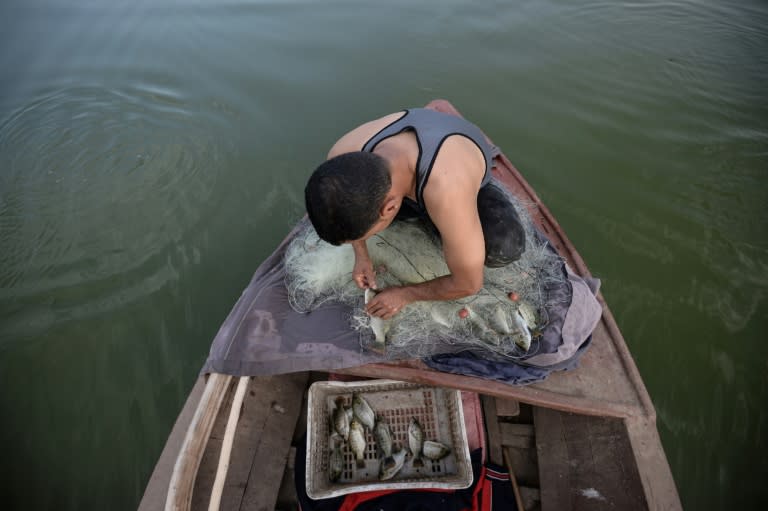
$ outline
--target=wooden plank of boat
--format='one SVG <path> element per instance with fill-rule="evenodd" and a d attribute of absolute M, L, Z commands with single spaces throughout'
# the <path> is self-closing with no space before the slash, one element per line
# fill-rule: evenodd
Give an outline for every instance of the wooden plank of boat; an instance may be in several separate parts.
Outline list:
<path fill-rule="evenodd" d="M 171 475 L 169 484 L 166 509 L 179 510 L 189 509 L 191 501 L 193 484 L 197 476 L 198 469 L 222 402 L 232 379 L 230 375 L 212 374 L 206 384 L 198 405 L 188 427 Z"/>
<path fill-rule="evenodd" d="M 221 509 L 234 510 L 245 504 L 247 509 L 273 509 L 277 496 L 293 434 L 300 416 L 303 396 L 307 385 L 308 372 L 250 378 L 234 438 L 234 446 L 221 497 Z M 205 377 L 200 377 L 179 416 L 147 486 L 138 509 L 142 511 L 208 509 L 230 410 L 233 401 L 236 379 L 222 375 L 211 375 L 215 378 L 205 383 Z"/>
<path fill-rule="evenodd" d="M 224 486 L 219 496 L 212 492 L 222 450 L 224 429 L 228 426 L 228 410 L 235 402 L 230 398 L 219 414 L 217 428 L 211 436 L 203 457 L 194 487 L 191 509 L 209 509 L 209 502 L 220 499 L 220 509 L 273 509 L 283 474 L 297 421 L 301 413 L 302 398 L 307 384 L 308 374 L 304 372 L 266 377 L 251 378 L 245 399 L 242 403 L 242 415 L 238 423 L 234 443 L 238 447 L 231 450 L 232 455 Z"/>
<path fill-rule="evenodd" d="M 540 478 L 542 511 L 557 511 L 565 509 L 577 511 L 595 511 L 619 509 L 623 511 L 645 510 L 650 508 L 645 496 L 626 429 L 620 419 L 573 414 L 539 407 L 534 407 L 534 421 L 536 428 L 536 445 Z M 659 509 L 656 505 L 650 509 Z"/>
<path fill-rule="evenodd" d="M 482 396 L 482 403 L 485 416 L 485 423 L 487 438 L 487 457 L 489 461 L 498 465 L 502 465 L 504 461 L 501 449 L 501 434 L 497 418 L 496 399 L 490 396 Z"/>

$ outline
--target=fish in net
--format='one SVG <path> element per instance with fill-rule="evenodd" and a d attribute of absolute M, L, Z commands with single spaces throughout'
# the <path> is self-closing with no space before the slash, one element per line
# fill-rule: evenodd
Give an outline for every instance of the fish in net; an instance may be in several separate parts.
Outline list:
<path fill-rule="evenodd" d="M 373 330 L 386 337 L 386 357 L 391 358 L 423 358 L 438 354 L 469 351 L 498 360 L 520 360 L 536 353 L 539 346 L 538 339 L 548 323 L 548 309 L 564 299 L 563 294 L 551 292 L 568 285 L 563 260 L 533 225 L 524 207 L 510 196 L 526 229 L 526 248 L 519 260 L 500 268 L 484 268 L 484 285 L 477 294 L 457 300 L 412 302 L 388 322 L 370 317 L 365 311 L 363 293 L 352 280 L 354 254 L 351 245 L 333 246 L 321 240 L 309 222 L 305 223 L 287 249 L 285 262 L 287 290 L 291 307 L 298 312 L 309 312 L 330 301 L 343 303 L 351 307 L 350 326 L 361 332 L 361 343 L 367 347 L 377 346 Z M 388 228 L 367 240 L 368 251 L 375 269 L 378 289 L 423 282 L 449 274 L 439 238 L 427 224 L 420 220 L 394 221 Z"/>

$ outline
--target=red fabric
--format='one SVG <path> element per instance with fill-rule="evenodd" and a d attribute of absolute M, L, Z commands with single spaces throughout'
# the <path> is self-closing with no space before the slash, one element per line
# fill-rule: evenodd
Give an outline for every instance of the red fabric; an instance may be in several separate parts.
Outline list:
<path fill-rule="evenodd" d="M 359 504 L 394 492 L 399 490 L 385 490 L 381 491 L 376 491 L 348 494 L 347 495 L 338 511 L 353 511 Z"/>
<path fill-rule="evenodd" d="M 471 452 L 481 447 L 483 454 L 482 462 L 486 461 L 485 431 L 482 407 L 479 394 L 472 392 L 461 391 L 460 395 L 462 403 L 465 427 L 470 452 Z"/>
<path fill-rule="evenodd" d="M 491 493 L 491 482 L 486 477 L 486 467 L 483 466 L 479 475 L 480 481 L 476 484 L 473 496 L 473 503 L 474 511 L 491 511 L 491 501 L 490 497 Z"/>
<path fill-rule="evenodd" d="M 383 490 L 381 491 L 374 491 L 348 494 L 338 511 L 354 511 L 359 504 L 385 495 L 402 491 L 403 490 Z M 455 490 L 445 489 L 415 489 L 409 491 L 418 491 L 438 493 L 447 493 L 452 492 Z"/>
<path fill-rule="evenodd" d="M 372 378 L 362 377 L 358 376 L 339 373 L 330 372 L 328 375 L 328 381 L 338 381 L 342 382 L 359 381 L 364 381 L 374 379 Z"/>
<path fill-rule="evenodd" d="M 485 477 L 487 468 L 483 466 L 479 475 L 479 481 L 475 486 L 473 493 L 473 503 L 472 508 L 469 508 L 465 511 L 491 511 L 492 493 L 492 486 L 490 481 Z M 381 491 L 376 491 L 348 494 L 344 500 L 338 511 L 354 511 L 360 504 L 401 490 L 385 490 Z M 418 491 L 438 493 L 449 493 L 455 491 L 448 489 L 417 489 L 411 491 Z"/>
<path fill-rule="evenodd" d="M 490 480 L 484 478 L 482 483 L 483 487 L 482 496 L 482 503 L 480 507 L 479 505 L 481 511 L 491 511 L 492 507 L 493 497 L 493 489 L 492 484 Z"/>

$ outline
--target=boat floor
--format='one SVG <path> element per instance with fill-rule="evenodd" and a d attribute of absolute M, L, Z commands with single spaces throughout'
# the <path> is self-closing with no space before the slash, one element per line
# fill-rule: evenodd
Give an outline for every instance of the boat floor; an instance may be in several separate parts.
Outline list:
<path fill-rule="evenodd" d="M 620 419 L 582 415 L 523 404 L 513 401 L 484 394 L 481 398 L 485 425 L 485 443 L 489 461 L 509 468 L 514 477 L 516 489 L 525 510 L 601 510 L 605 509 L 638 510 L 648 508 L 625 422 Z M 221 510 L 297 510 L 298 504 L 293 479 L 295 449 L 306 430 L 307 390 L 310 382 L 327 379 L 327 373 L 303 373 L 251 378 L 243 404 L 221 502 Z M 232 378 L 200 463 L 191 500 L 191 510 L 207 509 L 218 463 L 225 428 L 237 381 Z M 171 471 L 192 414 L 182 412 L 151 479 L 139 509 L 143 511 L 163 509 Z M 204 383 L 201 377 L 184 409 L 194 409 L 199 401 Z"/>

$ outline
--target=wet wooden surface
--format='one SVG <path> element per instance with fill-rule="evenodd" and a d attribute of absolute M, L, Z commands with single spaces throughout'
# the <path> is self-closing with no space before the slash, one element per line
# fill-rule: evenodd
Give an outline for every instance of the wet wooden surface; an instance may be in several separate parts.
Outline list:
<path fill-rule="evenodd" d="M 481 398 L 483 408 L 486 433 L 486 443 L 488 451 L 486 456 L 486 460 L 497 465 L 503 465 L 504 461 L 501 449 L 501 437 L 499 425 L 497 417 L 496 406 L 496 399 L 491 396 L 483 395 Z"/>
<path fill-rule="evenodd" d="M 277 376 L 253 378 L 249 384 L 234 442 L 230 464 L 221 501 L 221 509 L 226 511 L 247 510 L 257 511 L 274 509 L 290 452 L 294 431 L 301 413 L 303 397 L 308 381 L 308 373 L 303 372 Z M 221 446 L 232 397 L 230 391 L 219 415 L 201 463 L 193 494 L 191 510 L 207 510 L 218 463 Z"/>
<path fill-rule="evenodd" d="M 534 408 L 534 423 L 536 430 L 536 445 L 539 468 L 542 511 L 585 511 L 620 510 L 625 511 L 646 510 L 650 507 L 646 501 L 635 458 L 624 421 L 620 420 L 566 413 L 540 408 Z"/>

